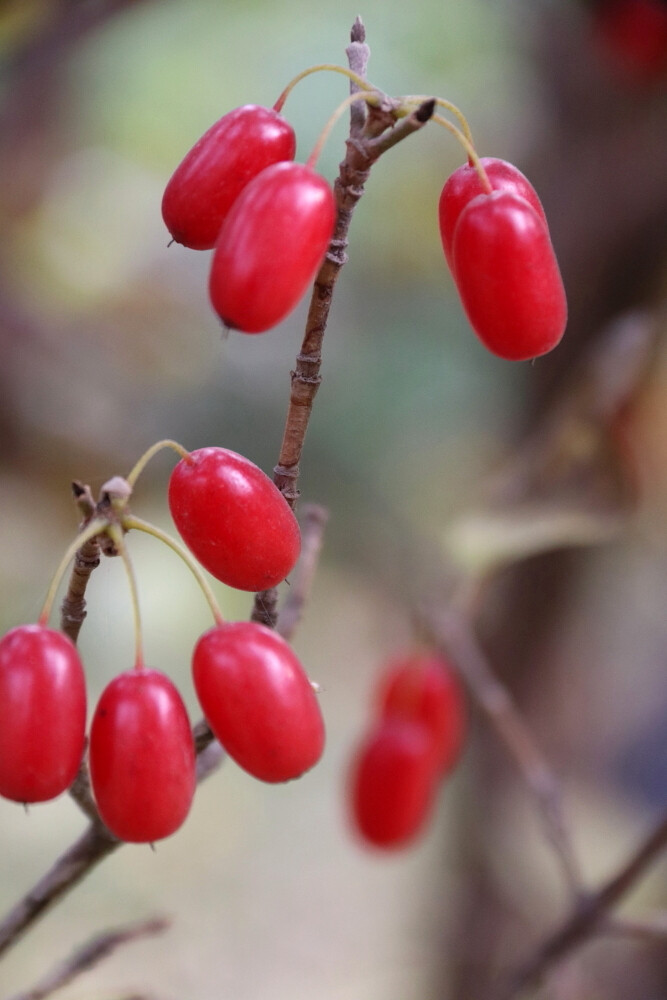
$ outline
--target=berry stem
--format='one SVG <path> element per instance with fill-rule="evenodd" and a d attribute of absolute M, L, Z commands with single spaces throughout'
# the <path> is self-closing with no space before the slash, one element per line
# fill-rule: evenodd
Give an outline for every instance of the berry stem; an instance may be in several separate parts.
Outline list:
<path fill-rule="evenodd" d="M 362 92 L 358 91 L 347 96 L 334 111 L 323 128 L 317 141 L 311 153 L 306 162 L 306 166 L 312 169 L 315 165 L 323 147 L 335 124 L 350 105 L 360 101 L 365 101 L 369 106 L 378 107 L 381 101 L 382 95 L 377 90 L 367 90 Z"/>
<path fill-rule="evenodd" d="M 195 577 L 211 610 L 216 624 L 221 626 L 225 623 L 214 594 L 199 567 L 186 550 L 167 533 L 156 526 L 137 517 L 128 515 L 122 518 L 122 525 L 125 530 L 135 529 L 151 535 L 161 541 L 173 550 L 184 561 Z"/>
<path fill-rule="evenodd" d="M 319 64 L 310 67 L 304 70 L 292 79 L 283 91 L 273 106 L 273 110 L 280 113 L 289 94 L 292 90 L 301 80 L 314 73 L 322 71 L 332 71 L 343 75 L 356 84 L 359 89 L 364 90 L 376 90 L 370 84 L 357 74 L 348 68 L 335 64 Z"/>
<path fill-rule="evenodd" d="M 126 478 L 127 483 L 132 487 L 135 485 L 137 480 L 150 460 L 160 451 L 166 448 L 170 448 L 178 454 L 180 459 L 187 459 L 190 453 L 179 443 L 169 439 L 165 439 L 155 443 L 140 457 Z"/>
<path fill-rule="evenodd" d="M 127 575 L 132 605 L 135 649 L 135 669 L 142 669 L 144 665 L 142 630 L 136 575 L 125 542 L 123 531 L 118 525 L 112 524 L 108 527 L 107 532 L 121 557 Z"/>
<path fill-rule="evenodd" d="M 465 134 L 449 121 L 440 115 L 433 115 L 433 120 L 446 129 L 456 137 L 467 153 L 470 164 L 475 167 L 481 182 L 484 192 L 488 194 L 492 193 L 492 187 L 485 169 L 472 143 L 472 138 Z"/>
<path fill-rule="evenodd" d="M 97 535 L 108 532 L 109 525 L 107 520 L 99 518 L 92 521 L 82 530 L 68 547 L 52 579 L 37 623 L 44 627 L 48 622 L 56 595 L 63 576 L 70 562 L 75 556 L 80 547 Z"/>

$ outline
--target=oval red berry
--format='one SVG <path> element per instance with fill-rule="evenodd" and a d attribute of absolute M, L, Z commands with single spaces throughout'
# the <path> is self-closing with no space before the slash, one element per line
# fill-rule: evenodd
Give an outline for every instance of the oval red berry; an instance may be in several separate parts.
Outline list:
<path fill-rule="evenodd" d="M 233 759 L 253 776 L 267 782 L 282 782 L 296 778 L 315 765 L 323 752 L 325 736 L 322 717 L 317 699 L 309 679 L 291 648 L 278 634 L 258 623 L 241 622 L 213 627 L 199 639 L 193 654 L 193 680 L 202 709 L 214 734 Z"/>
<path fill-rule="evenodd" d="M 528 360 L 548 352 L 558 344 L 564 332 L 567 320 L 567 303 L 558 265 L 544 221 L 526 200 L 510 192 L 500 191 L 475 197 L 462 211 L 454 232 L 453 253 L 456 282 L 463 306 L 475 332 L 488 349 L 499 356 L 511 360 Z"/>
<path fill-rule="evenodd" d="M 291 163 L 279 163 L 265 170 L 246 186 L 230 211 L 220 231 L 213 258 L 209 286 L 212 305 L 226 326 L 248 333 L 264 332 L 276 325 L 294 309 L 318 270 L 333 234 L 336 210 L 334 198 L 329 184 L 306 165 Z"/>
<path fill-rule="evenodd" d="M 175 241 L 193 249 L 211 249 L 217 239 L 222 223 L 234 202 L 248 182 L 267 167 L 277 162 L 294 159 L 296 144 L 294 131 L 287 121 L 274 110 L 256 105 L 246 105 L 231 111 L 210 127 L 183 159 L 167 184 L 162 201 L 162 213 L 165 224 Z"/>
<path fill-rule="evenodd" d="M 0 796 L 24 803 L 50 800 L 65 791 L 74 781 L 83 755 L 86 718 L 86 698 L 84 673 L 76 647 L 63 633 L 38 624 L 15 627 L 0 640 Z"/>
<path fill-rule="evenodd" d="M 420 723 L 404 718 L 393 717 L 384 720 L 363 740 L 353 759 L 349 777 L 349 802 L 353 824 L 363 840 L 376 847 L 391 849 L 402 847 L 417 838 L 423 832 L 432 810 L 437 782 L 437 777 L 433 764 L 432 742 L 430 733 Z"/>
<path fill-rule="evenodd" d="M 89 750 L 91 784 L 100 815 L 107 826 L 118 838 L 130 842 L 151 842 L 168 836 L 180 827 L 189 812 L 195 789 L 195 756 L 193 739 L 186 709 L 179 693 L 169 678 L 155 670 L 143 668 L 120 673 L 105 689 L 96 708 L 91 726 Z"/>
<path fill-rule="evenodd" d="M 260 591 L 276 586 L 289 574 L 298 558 L 300 550 L 300 531 L 295 515 L 274 483 L 254 464 L 239 454 L 223 448 L 209 447 L 193 451 L 176 465 L 170 478 L 168 493 L 169 506 L 175 524 L 182 538 L 200 563 L 221 582 L 241 590 Z"/>
<path fill-rule="evenodd" d="M 422 724 L 431 735 L 435 768 L 441 776 L 451 771 L 458 760 L 462 750 L 467 730 L 467 714 L 464 693 L 458 678 L 447 663 L 436 655 L 427 653 L 414 653 L 396 660 L 387 665 L 381 677 L 378 693 L 379 714 L 384 718 L 403 718 Z"/>
<path fill-rule="evenodd" d="M 471 200 L 484 192 L 478 172 L 473 165 L 466 163 L 461 166 L 448 178 L 441 192 L 438 211 L 440 232 L 443 248 L 448 264 L 453 273 L 452 248 L 455 227 L 462 211 Z M 510 163 L 499 158 L 483 157 L 481 161 L 493 190 L 501 190 L 513 193 L 525 199 L 535 210 L 547 226 L 546 216 L 538 196 L 531 183 L 520 170 Z"/>

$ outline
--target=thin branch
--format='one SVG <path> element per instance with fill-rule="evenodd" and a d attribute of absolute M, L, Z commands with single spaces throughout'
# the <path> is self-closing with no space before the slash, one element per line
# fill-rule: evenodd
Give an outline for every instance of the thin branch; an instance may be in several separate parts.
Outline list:
<path fill-rule="evenodd" d="M 421 104 L 408 116 L 402 119 L 389 130 L 376 138 L 369 141 L 366 148 L 374 161 L 381 155 L 410 135 L 419 130 L 428 122 L 433 115 L 436 103 L 435 99 L 428 99 Z"/>
<path fill-rule="evenodd" d="M 86 817 L 93 823 L 100 822 L 100 817 L 93 797 L 90 780 L 87 751 L 83 757 L 75 781 L 69 789 L 68 794 L 79 807 Z"/>
<path fill-rule="evenodd" d="M 96 965 L 110 955 L 120 946 L 144 937 L 160 934 L 169 928 L 170 922 L 163 918 L 154 918 L 103 933 L 96 936 L 79 948 L 67 959 L 52 970 L 29 991 L 16 995 L 7 1000 L 42 1000 L 70 983 L 76 978 Z"/>
<path fill-rule="evenodd" d="M 290 397 L 278 463 L 274 469 L 274 481 L 293 508 L 299 496 L 298 481 L 300 472 L 299 465 L 316 394 L 321 382 L 322 345 L 337 279 L 347 260 L 348 233 L 354 210 L 362 196 L 372 166 L 386 149 L 423 127 L 433 113 L 433 103 L 427 101 L 408 116 L 397 121 L 396 113 L 397 102 L 388 97 L 377 107 L 366 107 L 361 114 L 351 111 L 351 124 L 345 157 L 339 166 L 339 174 L 334 184 L 337 214 L 334 232 L 327 254 L 315 279 L 302 346 L 291 375 Z M 352 44 L 346 50 L 350 66 L 360 77 L 365 78 L 370 50 L 365 42 L 365 28 L 358 17 L 351 31 Z M 275 598 L 269 596 L 269 591 L 256 596 L 252 618 L 263 622 L 264 606 L 271 606 Z"/>
<path fill-rule="evenodd" d="M 116 850 L 122 843 L 99 823 L 91 823 L 80 838 L 73 843 L 55 862 L 46 874 L 6 916 L 0 923 L 0 955 L 10 948 L 30 926 L 61 898 L 70 891 L 101 861 Z"/>
<path fill-rule="evenodd" d="M 254 601 L 251 616 L 251 621 L 264 625 L 269 628 L 276 628 L 278 613 L 277 609 L 278 601 L 278 592 L 276 587 L 256 593 Z"/>
<path fill-rule="evenodd" d="M 352 27 L 350 37 L 352 42 L 346 49 L 346 54 L 350 70 L 362 79 L 366 79 L 367 73 L 367 66 L 371 51 L 365 41 L 365 28 L 360 17 L 357 17 Z M 366 118 L 366 106 L 364 102 L 356 102 L 350 106 L 350 136 L 358 136 L 363 129 Z M 352 80 L 350 86 L 350 93 L 356 93 L 359 88 Z"/>
<path fill-rule="evenodd" d="M 662 910 L 644 917 L 628 917 L 608 919 L 599 927 L 599 933 L 619 937 L 635 938 L 649 942 L 658 941 L 667 941 L 667 910 Z"/>
<path fill-rule="evenodd" d="M 316 278 L 301 349 L 291 376 L 291 391 L 283 438 L 278 463 L 274 471 L 274 481 L 292 506 L 298 498 L 299 464 L 315 397 L 321 381 L 322 346 L 337 278 L 347 260 L 348 233 L 354 210 L 362 196 L 372 166 L 386 149 L 423 127 L 428 119 L 420 108 L 396 124 L 390 99 L 379 108 L 369 107 L 364 132 L 361 139 L 348 139 L 346 158 L 340 163 L 339 175 L 334 185 L 337 208 L 337 219 L 333 237 L 324 261 Z"/>
<path fill-rule="evenodd" d="M 88 582 L 92 573 L 100 564 L 100 545 L 98 537 L 94 537 L 83 544 L 75 555 L 67 591 L 61 605 L 60 628 L 76 644 L 80 630 L 87 613 L 85 595 Z M 72 488 L 75 501 L 83 517 L 82 527 L 94 517 L 97 509 L 89 487 L 74 481 Z"/>
<path fill-rule="evenodd" d="M 438 644 L 442 646 L 460 672 L 476 700 L 488 717 L 519 768 L 539 810 L 548 840 L 555 852 L 573 898 L 578 901 L 583 896 L 583 880 L 563 814 L 560 784 L 517 708 L 510 693 L 494 674 L 470 626 L 464 618 L 449 611 L 430 614 L 426 623 Z"/>
<path fill-rule="evenodd" d="M 64 896 L 68 893 L 100 862 L 124 843 L 117 838 L 103 825 L 91 796 L 90 805 L 94 817 L 86 830 L 53 864 L 47 872 L 15 907 L 11 909 L 0 923 L 0 956 L 16 943 L 29 928 Z M 222 747 L 215 741 L 206 722 L 203 720 L 192 729 L 197 751 L 197 782 L 201 782 L 217 770 L 225 756 Z"/>
<path fill-rule="evenodd" d="M 318 565 L 322 547 L 325 528 L 328 520 L 328 511 L 324 507 L 309 503 L 301 509 L 300 518 L 302 541 L 301 555 L 295 571 L 294 578 L 278 618 L 277 629 L 288 642 L 292 637 L 300 621 L 309 596 Z"/>
<path fill-rule="evenodd" d="M 498 1000 L 510 1000 L 525 988 L 538 985 L 549 970 L 561 959 L 584 944 L 590 937 L 603 927 L 609 913 L 634 886 L 649 866 L 657 860 L 667 847 L 667 813 L 622 866 L 598 891 L 590 895 L 538 949 L 532 956 L 509 977 L 507 988 L 498 994 Z"/>

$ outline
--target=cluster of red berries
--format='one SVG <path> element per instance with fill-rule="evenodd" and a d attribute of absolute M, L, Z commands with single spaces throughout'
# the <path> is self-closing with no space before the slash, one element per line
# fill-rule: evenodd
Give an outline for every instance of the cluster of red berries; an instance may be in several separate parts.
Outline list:
<path fill-rule="evenodd" d="M 176 169 L 165 190 L 162 205 L 163 219 L 175 241 L 196 249 L 214 249 L 208 286 L 212 305 L 225 324 L 246 333 L 264 332 L 277 324 L 296 306 L 323 260 L 334 230 L 336 206 L 330 185 L 309 166 L 292 162 L 296 143 L 292 128 L 276 110 L 249 104 L 227 113 L 202 136 Z M 542 206 L 529 181 L 513 165 L 493 158 L 464 164 L 446 183 L 440 199 L 439 217 L 444 250 L 473 329 L 492 352 L 509 360 L 527 360 L 552 350 L 562 338 L 567 318 L 566 298 Z"/>
<path fill-rule="evenodd" d="M 246 333 L 262 333 L 279 323 L 294 309 L 320 266 L 333 234 L 336 212 L 333 193 L 328 183 L 309 166 L 292 162 L 296 146 L 294 130 L 276 110 L 248 104 L 226 114 L 203 135 L 179 165 L 166 186 L 162 203 L 162 216 L 174 240 L 193 249 L 214 249 L 209 284 L 211 303 L 225 325 Z"/>
<path fill-rule="evenodd" d="M 441 781 L 452 771 L 460 756 L 467 731 L 466 703 L 461 685 L 448 663 L 436 654 L 413 653 L 388 664 L 379 679 L 376 692 L 372 727 L 358 747 L 352 761 L 349 777 L 349 803 L 353 825 L 365 842 L 378 848 L 395 849 L 410 843 L 425 830 Z"/>
<path fill-rule="evenodd" d="M 273 109 L 249 105 L 230 111 L 204 134 L 170 178 L 162 203 L 163 218 L 174 239 L 193 249 L 214 249 L 209 286 L 212 304 L 226 325 L 247 333 L 259 333 L 276 325 L 295 307 L 323 260 L 335 229 L 336 205 L 330 185 L 313 170 L 314 153 L 306 164 L 293 163 L 296 136 L 279 111 L 286 92 Z M 552 349 L 561 338 L 566 323 L 566 301 L 544 214 L 533 187 L 514 166 L 496 159 L 478 160 L 469 140 L 459 133 L 471 159 L 445 183 L 438 212 L 444 250 L 473 329 L 493 352 L 509 359 L 529 359 Z M 325 731 L 314 690 L 293 651 L 277 633 L 252 622 L 226 624 L 215 609 L 216 625 L 197 641 L 193 656 L 193 684 L 211 730 L 228 753 L 251 774 L 270 783 L 296 778 L 320 759 Z M 173 833 L 188 813 L 195 788 L 195 752 L 190 724 L 181 696 L 167 676 L 144 666 L 138 637 L 135 668 L 116 677 L 103 692 L 93 716 L 89 740 L 90 782 L 102 819 L 119 839 L 150 842 Z M 389 667 L 378 698 L 378 719 L 355 759 L 351 781 L 353 810 L 358 829 L 368 841 L 388 848 L 405 843 L 423 828 L 441 778 L 451 770 L 461 750 L 465 729 L 465 704 L 456 677 L 439 658 L 415 655 Z M 293 512 L 272 481 L 246 458 L 219 447 L 188 452 L 168 441 L 182 455 L 169 482 L 169 506 L 178 531 L 201 566 L 228 586 L 255 592 L 273 588 L 289 574 L 300 553 L 300 533 Z M 65 635 L 47 627 L 49 598 L 38 624 L 18 626 L 0 640 L 0 795 L 27 803 L 53 798 L 73 784 L 85 746 L 86 702 L 84 672 L 75 646 Z M 151 527 L 129 515 L 124 497 L 107 518 L 89 524 L 76 543 L 107 533 L 126 560 L 123 532 Z"/>
<path fill-rule="evenodd" d="M 320 759 L 324 744 L 324 725 L 314 689 L 293 650 L 275 631 L 254 622 L 225 623 L 221 619 L 196 642 L 192 661 L 193 684 L 209 727 L 230 756 L 251 775 L 268 782 L 283 782 L 300 776 Z M 191 727 L 183 700 L 171 680 L 159 671 L 147 668 L 138 654 L 135 667 L 115 677 L 103 692 L 92 717 L 88 747 L 91 787 L 102 819 L 118 838 L 133 842 L 150 842 L 170 835 L 184 822 L 195 791 L 195 751 Z M 66 635 L 46 626 L 44 613 L 38 623 L 14 628 L 0 640 L 0 795 L 24 803 L 50 800 L 70 787 L 79 770 L 85 746 L 86 700 L 84 671 L 76 647 Z M 257 590 L 276 585 L 292 569 L 300 552 L 298 522 L 281 494 L 264 473 L 242 456 L 221 448 L 207 448 L 184 455 L 172 473 L 168 496 L 175 523 L 192 552 L 217 578 L 240 589 Z M 140 526 L 136 519 L 119 516 L 124 529 Z"/>
<path fill-rule="evenodd" d="M 445 183 L 439 202 L 439 225 L 444 252 L 471 326 L 489 350 L 508 360 L 528 360 L 552 350 L 561 340 L 567 321 L 567 302 L 544 211 L 535 190 L 525 176 L 512 164 L 496 158 L 482 158 L 477 165 L 466 163 L 455 171 Z M 483 178 L 490 189 L 483 188 Z"/>

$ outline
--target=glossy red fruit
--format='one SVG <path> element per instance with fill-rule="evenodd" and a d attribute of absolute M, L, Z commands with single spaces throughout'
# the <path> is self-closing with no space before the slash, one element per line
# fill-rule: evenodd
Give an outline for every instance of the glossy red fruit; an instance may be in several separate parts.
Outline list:
<path fill-rule="evenodd" d="M 216 737 L 233 759 L 253 776 L 267 782 L 283 782 L 298 777 L 315 765 L 323 752 L 325 735 L 322 717 L 314 690 L 299 661 L 287 643 L 275 632 L 261 625 L 249 622 L 239 622 L 213 627 L 199 639 L 193 654 L 193 676 L 195 688 L 205 716 Z"/>
<path fill-rule="evenodd" d="M 389 663 L 381 678 L 378 694 L 378 706 L 381 717 L 386 718 L 408 719 L 422 724 L 431 735 L 435 769 L 441 776 L 451 771 L 461 754 L 467 730 L 467 714 L 464 693 L 456 675 L 445 661 L 436 655 L 427 653 L 413 653 Z"/>
<path fill-rule="evenodd" d="M 229 112 L 207 130 L 178 166 L 168 183 L 162 201 L 162 215 L 168 229 L 175 241 L 193 249 L 211 249 L 214 245 L 222 223 L 233 203 L 250 180 L 267 167 L 280 161 L 293 159 L 296 146 L 294 131 L 287 121 L 274 110 L 256 105 L 246 105 Z"/>
<path fill-rule="evenodd" d="M 526 200 L 511 192 L 498 191 L 490 194 L 476 196 L 462 211 L 454 232 L 453 249 L 456 282 L 463 306 L 475 332 L 488 349 L 499 356 L 511 360 L 528 360 L 548 352 L 558 344 L 564 332 L 567 320 L 567 303 L 558 265 L 544 221 Z"/>
<path fill-rule="evenodd" d="M 280 163 L 266 169 L 247 185 L 232 207 L 220 231 L 213 258 L 209 284 L 210 297 L 214 308 L 226 326 L 248 333 L 264 332 L 282 321 L 299 302 L 320 266 L 333 234 L 336 211 L 332 190 L 326 181 L 306 165 L 292 163 Z"/>
<path fill-rule="evenodd" d="M 438 777 L 434 769 L 431 736 L 426 727 L 415 721 L 399 717 L 391 717 L 380 722 L 361 743 L 353 759 L 350 771 L 348 793 L 352 821 L 359 835 L 369 844 L 386 849 L 400 848 L 415 840 L 424 829 L 432 811 Z"/>
<path fill-rule="evenodd" d="M 597 45 L 607 58 L 609 63 L 619 74 L 624 81 L 639 84 L 655 83 L 667 75 L 667 4 L 662 0 L 597 0 L 592 13 L 592 32 Z"/>
<path fill-rule="evenodd" d="M 0 640 L 0 795 L 18 802 L 42 802 L 58 796 L 72 784 L 79 768 L 84 749 L 86 714 L 85 677 L 79 656 L 73 643 L 62 633 L 38 624 L 15 627 Z"/>
<path fill-rule="evenodd" d="M 484 192 L 478 173 L 475 167 L 466 162 L 449 177 L 442 190 L 438 209 L 440 233 L 444 252 L 449 266 L 453 274 L 452 247 L 455 227 L 462 211 L 471 200 Z M 540 200 L 531 183 L 520 170 L 510 163 L 499 158 L 483 157 L 481 161 L 493 190 L 509 191 L 525 199 L 535 210 L 547 226 L 547 221 Z"/>
<path fill-rule="evenodd" d="M 193 738 L 185 706 L 175 686 L 165 675 L 153 669 L 141 668 L 124 672 L 112 680 L 102 694 L 92 720 L 89 748 L 90 775 L 94 795 L 102 820 L 119 839 L 131 842 L 151 842 L 169 836 L 180 827 L 189 812 L 195 789 L 195 756 Z"/>
<path fill-rule="evenodd" d="M 241 590 L 260 591 L 276 586 L 289 574 L 298 559 L 300 548 L 300 532 L 295 515 L 274 483 L 256 466 L 243 456 L 223 448 L 209 447 L 193 451 L 176 465 L 169 481 L 168 500 L 173 520 L 182 538 L 198 560 L 213 576 L 230 586 Z"/>

